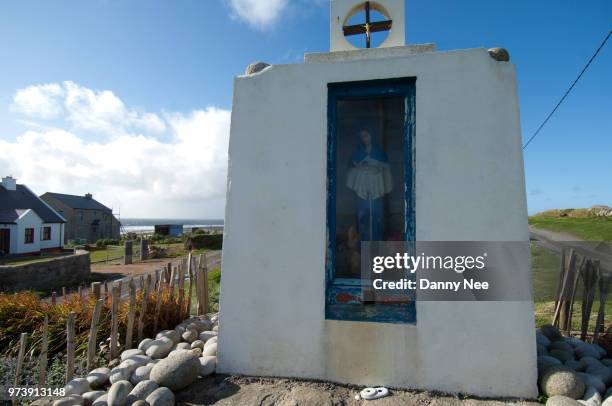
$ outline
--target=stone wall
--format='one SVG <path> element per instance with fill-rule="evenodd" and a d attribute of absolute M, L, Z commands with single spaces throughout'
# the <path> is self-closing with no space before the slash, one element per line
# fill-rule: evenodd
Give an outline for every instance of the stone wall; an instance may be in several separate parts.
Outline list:
<path fill-rule="evenodd" d="M 79 250 L 76 254 L 51 259 L 44 261 L 25 264 L 9 265 L 0 266 L 0 291 L 32 290 L 47 291 L 53 288 L 74 285 L 89 279 L 91 274 L 90 265 L 90 257 L 89 252 Z"/>

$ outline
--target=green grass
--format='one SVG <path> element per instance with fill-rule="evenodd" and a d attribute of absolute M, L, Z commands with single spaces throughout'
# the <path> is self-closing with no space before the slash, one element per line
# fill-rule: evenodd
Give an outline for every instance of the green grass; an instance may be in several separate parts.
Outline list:
<path fill-rule="evenodd" d="M 123 257 L 124 253 L 124 246 L 108 246 L 107 249 L 102 249 L 90 252 L 90 261 L 93 263 L 105 261 L 107 258 L 112 260 L 113 259 L 119 258 Z"/>
<path fill-rule="evenodd" d="M 612 218 L 608 217 L 559 217 L 537 216 L 531 216 L 529 219 L 529 224 L 537 228 L 566 233 L 571 234 L 581 239 L 591 241 L 612 241 Z"/>
<path fill-rule="evenodd" d="M 551 323 L 554 313 L 555 297 L 558 284 L 561 258 L 559 254 L 547 250 L 537 245 L 531 244 L 533 278 L 534 300 L 536 325 L 539 326 Z M 581 295 L 583 287 L 581 279 L 579 279 L 572 315 L 572 330 L 580 330 L 582 295 Z M 608 326 L 612 324 L 612 299 L 607 299 L 605 306 L 605 316 L 604 326 Z M 595 324 L 597 312 L 599 307 L 599 297 L 597 294 L 591 314 L 589 327 L 591 331 Z"/>
<path fill-rule="evenodd" d="M 219 304 L 220 282 L 221 275 L 220 268 L 216 267 L 208 273 L 209 300 L 210 306 L 210 311 L 214 312 L 218 312 L 219 308 Z M 197 314 L 197 299 L 195 293 L 195 285 L 192 292 L 192 299 L 190 305 L 190 310 L 191 314 Z M 189 286 L 187 282 L 184 287 L 185 293 L 185 297 L 188 297 L 188 292 Z"/>

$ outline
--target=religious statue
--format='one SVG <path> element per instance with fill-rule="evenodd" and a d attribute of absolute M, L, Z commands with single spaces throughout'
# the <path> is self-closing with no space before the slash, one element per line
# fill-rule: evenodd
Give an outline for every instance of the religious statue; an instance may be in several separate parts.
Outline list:
<path fill-rule="evenodd" d="M 352 155 L 347 176 L 346 184 L 348 188 L 355 192 L 357 199 L 357 213 L 359 241 L 383 241 L 384 225 L 384 195 L 392 192 L 392 177 L 387 156 L 378 142 L 369 130 L 364 129 L 359 133 L 360 144 L 355 150 Z"/>

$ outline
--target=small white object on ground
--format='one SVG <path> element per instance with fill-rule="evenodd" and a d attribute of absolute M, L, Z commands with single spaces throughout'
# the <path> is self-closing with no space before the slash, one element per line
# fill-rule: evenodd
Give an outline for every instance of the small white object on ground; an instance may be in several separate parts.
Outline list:
<path fill-rule="evenodd" d="M 372 400 L 381 398 L 386 396 L 390 394 L 387 388 L 383 387 L 377 387 L 375 388 L 367 388 L 363 389 L 360 393 L 361 398 L 365 399 L 366 400 Z"/>

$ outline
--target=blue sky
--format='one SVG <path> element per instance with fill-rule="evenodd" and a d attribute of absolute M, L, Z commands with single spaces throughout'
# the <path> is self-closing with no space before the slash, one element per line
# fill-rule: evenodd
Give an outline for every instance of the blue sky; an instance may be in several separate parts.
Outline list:
<path fill-rule="evenodd" d="M 223 217 L 226 151 L 233 80 L 251 61 L 262 60 L 271 63 L 295 63 L 301 61 L 304 52 L 327 51 L 329 3 L 323 0 L 212 0 L 152 1 L 148 0 L 40 1 L 0 2 L 0 174 L 11 173 L 39 193 L 51 191 L 80 194 L 90 191 L 127 217 Z M 578 1 L 423 1 L 407 1 L 407 39 L 409 43 L 435 42 L 439 50 L 500 46 L 507 48 L 517 67 L 523 138 L 527 139 L 556 103 L 612 26 L 612 2 L 606 0 Z M 581 207 L 612 203 L 612 74 L 612 40 L 605 48 L 562 107 L 524 153 L 530 213 L 554 207 Z"/>

